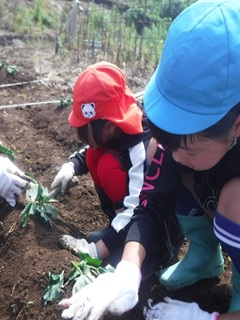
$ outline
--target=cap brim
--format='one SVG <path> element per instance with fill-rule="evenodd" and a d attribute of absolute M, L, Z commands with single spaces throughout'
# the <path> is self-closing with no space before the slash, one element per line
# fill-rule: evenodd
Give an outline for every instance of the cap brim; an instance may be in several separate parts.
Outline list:
<path fill-rule="evenodd" d="M 68 122 L 70 125 L 70 126 L 78 128 L 79 127 L 81 127 L 89 123 L 90 121 L 91 120 L 80 119 L 80 118 L 75 116 L 75 115 L 72 110 L 68 118 Z"/>
<path fill-rule="evenodd" d="M 125 133 L 133 135 L 134 134 L 138 134 L 143 132 L 142 121 L 142 112 L 140 108 L 138 107 L 137 103 L 130 90 L 126 87 L 124 98 L 121 102 L 125 105 L 120 109 L 122 110 L 122 114 L 119 113 L 117 117 L 115 117 L 111 114 L 107 116 L 106 115 L 106 119 L 112 122 L 118 126 Z"/>
<path fill-rule="evenodd" d="M 108 114 L 104 114 L 104 112 L 93 119 L 94 118 L 85 118 L 81 115 L 76 115 L 73 110 L 74 110 L 74 103 L 73 105 L 73 109 L 68 117 L 68 121 L 71 126 L 78 128 L 88 124 L 92 121 L 100 119 L 104 119 L 112 122 L 120 128 L 124 132 L 128 134 L 138 134 L 143 132 L 142 123 L 142 112 L 138 106 L 135 99 L 132 94 L 128 87 L 126 87 L 125 92 L 122 96 L 122 102 L 121 100 L 122 105 L 117 110 L 116 108 L 117 112 L 110 112 L 108 105 L 104 105 Z M 112 103 L 111 101 L 110 107 L 112 107 Z"/>
<path fill-rule="evenodd" d="M 193 134 L 201 131 L 211 126 L 220 120 L 227 112 L 221 114 L 215 115 L 211 114 L 211 116 L 207 115 L 202 115 L 188 112 L 173 104 L 169 101 L 165 99 L 157 86 L 156 81 L 156 77 L 160 75 L 158 69 L 157 69 L 149 82 L 145 91 L 144 98 L 144 106 L 146 113 L 148 117 L 156 126 L 165 131 L 170 133 L 177 134 Z M 194 104 L 194 97 L 192 97 L 192 101 Z"/>

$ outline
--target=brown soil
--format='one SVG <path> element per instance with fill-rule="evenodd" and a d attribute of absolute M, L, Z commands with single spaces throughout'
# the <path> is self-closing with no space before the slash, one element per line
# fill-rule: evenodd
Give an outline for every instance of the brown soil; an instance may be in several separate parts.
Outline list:
<path fill-rule="evenodd" d="M 66 275 L 70 270 L 70 262 L 78 259 L 69 252 L 60 249 L 57 244 L 58 237 L 63 234 L 70 234 L 76 237 L 105 225 L 107 221 L 101 210 L 92 182 L 88 176 L 80 177 L 80 185 L 70 190 L 66 195 L 59 198 L 60 202 L 55 205 L 59 211 L 57 219 L 53 221 L 53 228 L 31 219 L 27 227 L 23 228 L 20 214 L 24 207 L 23 200 L 19 202 L 16 207 L 12 208 L 2 199 L 0 206 L 0 220 L 2 224 L 0 232 L 0 320 L 41 320 L 60 319 L 61 310 L 56 301 L 44 307 L 42 296 L 48 280 L 48 272 L 59 273 L 64 269 Z M 49 187 L 55 175 L 71 153 L 79 148 L 74 130 L 69 127 L 67 118 L 71 108 L 59 109 L 56 104 L 51 104 L 12 108 L 0 109 L 0 139 L 5 146 L 14 150 L 16 157 L 16 164 L 25 172 L 34 174 L 35 179 L 45 186 Z M 188 288 L 174 292 L 167 292 L 158 282 L 155 276 L 142 284 L 140 290 L 140 302 L 133 310 L 120 317 L 106 315 L 103 319 L 142 319 L 142 307 L 150 297 L 157 301 L 161 300 L 167 295 L 177 299 L 188 301 L 197 301 L 203 309 L 210 311 L 216 310 L 223 312 L 227 310 L 231 295 L 231 287 L 230 283 L 231 271 L 228 259 L 226 259 L 225 272 L 218 278 L 202 281 Z M 44 57 L 48 66 L 47 71 L 49 75 L 51 67 L 58 72 L 51 81 L 47 81 L 47 85 L 39 83 L 30 83 L 26 85 L 0 88 L 0 105 L 4 105 L 51 100 L 57 100 L 70 94 L 73 83 L 81 68 L 69 64 L 63 68 L 60 58 L 57 62 L 51 57 Z M 0 74 L 0 84 L 13 83 L 38 79 L 33 63 L 23 59 L 22 65 L 18 65 L 20 72 L 14 76 L 7 75 L 2 70 Z M 8 59 L 9 64 L 15 64 L 14 57 L 19 50 L 13 46 L 11 49 L 6 49 L 2 55 L 1 59 Z M 130 86 L 135 90 L 141 91 L 146 79 L 141 81 L 138 74 L 135 82 L 129 77 Z M 181 249 L 180 255 L 185 255 L 189 243 L 186 242 Z M 25 54 L 31 56 L 32 52 L 21 50 L 21 55 Z M 71 288 L 67 288 L 64 295 L 69 297 Z"/>

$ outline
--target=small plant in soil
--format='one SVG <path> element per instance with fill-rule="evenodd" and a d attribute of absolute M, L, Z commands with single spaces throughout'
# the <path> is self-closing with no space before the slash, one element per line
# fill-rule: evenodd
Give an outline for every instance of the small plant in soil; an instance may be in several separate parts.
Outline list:
<path fill-rule="evenodd" d="M 50 226 L 52 226 L 52 222 L 51 220 L 56 218 L 58 213 L 57 209 L 53 207 L 53 206 L 49 203 L 53 201 L 50 197 L 48 191 L 48 189 L 44 187 L 40 184 L 35 181 L 29 183 L 29 187 L 26 192 L 26 199 L 28 203 L 26 205 L 24 209 L 21 213 L 22 219 L 22 226 L 25 227 L 27 226 L 31 215 L 42 222 L 46 223 Z"/>
<path fill-rule="evenodd" d="M 8 74 L 6 75 L 14 75 L 18 73 L 19 71 L 19 69 L 14 65 L 8 65 L 6 62 L 0 61 L 0 69 L 5 69 L 6 73 Z"/>
<path fill-rule="evenodd" d="M 72 104 L 72 100 L 73 101 L 71 96 L 67 96 L 64 100 L 64 98 L 60 99 L 60 102 L 58 106 L 59 109 L 63 109 L 68 107 Z"/>
<path fill-rule="evenodd" d="M 92 258 L 86 253 L 80 253 L 79 257 L 81 261 L 71 261 L 72 269 L 70 273 L 67 278 L 66 282 L 64 284 L 64 270 L 59 274 L 55 274 L 49 273 L 49 278 L 47 286 L 44 291 L 43 295 L 44 305 L 46 305 L 54 300 L 61 298 L 65 287 L 73 281 L 75 281 L 72 290 L 73 294 L 77 292 L 87 285 L 94 281 L 96 277 L 97 277 L 101 274 L 108 272 L 114 272 L 115 269 L 110 265 L 103 267 L 101 266 L 102 262 L 100 259 Z"/>

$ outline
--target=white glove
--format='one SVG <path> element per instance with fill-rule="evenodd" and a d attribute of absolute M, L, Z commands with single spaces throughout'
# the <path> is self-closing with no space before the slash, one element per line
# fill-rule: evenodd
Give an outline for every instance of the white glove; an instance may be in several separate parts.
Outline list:
<path fill-rule="evenodd" d="M 84 239 L 77 239 L 69 235 L 64 235 L 59 238 L 58 243 L 62 248 L 67 250 L 71 251 L 74 255 L 79 256 L 80 253 L 87 253 L 93 258 L 99 258 L 97 248 L 94 242 L 89 243 Z"/>
<path fill-rule="evenodd" d="M 27 187 L 29 183 L 29 182 L 24 179 L 27 178 L 21 170 L 12 163 L 9 159 L 4 157 L 0 157 L 0 196 L 4 198 L 12 207 L 15 206 L 16 202 L 16 197 L 20 195 Z"/>
<path fill-rule="evenodd" d="M 211 314 L 207 312 L 200 309 L 197 303 L 194 302 L 190 303 L 183 302 L 178 300 L 174 300 L 166 296 L 165 302 L 161 302 L 153 306 L 152 305 L 152 301 L 150 298 L 148 301 L 148 307 L 144 307 L 144 315 L 146 320 L 177 320 L 181 319 L 188 320 L 216 320 L 219 313 L 215 312 Z"/>
<path fill-rule="evenodd" d="M 52 190 L 58 187 L 61 187 L 61 192 L 63 195 L 66 191 L 69 183 L 75 174 L 74 170 L 74 166 L 73 162 L 69 162 L 64 164 L 63 164 L 60 170 L 57 174 L 51 186 L 51 188 Z"/>
<path fill-rule="evenodd" d="M 106 273 L 99 275 L 95 281 L 81 289 L 81 290 L 68 299 L 64 299 L 58 304 L 68 308 L 62 312 L 62 318 L 76 320 L 98 320 L 105 314 L 109 312 L 113 314 L 119 315 L 133 308 L 138 303 L 138 291 L 141 279 L 141 274 L 139 268 L 134 264 L 126 261 L 122 261 L 118 264 L 114 273 Z"/>

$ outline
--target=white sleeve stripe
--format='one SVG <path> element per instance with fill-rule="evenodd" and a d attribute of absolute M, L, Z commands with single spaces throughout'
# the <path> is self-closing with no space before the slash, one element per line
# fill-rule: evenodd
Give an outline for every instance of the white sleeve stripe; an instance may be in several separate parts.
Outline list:
<path fill-rule="evenodd" d="M 124 207 L 126 208 L 124 212 L 119 214 L 113 219 L 112 224 L 113 228 L 118 232 L 128 224 L 133 213 L 133 209 L 139 204 L 139 194 L 141 190 L 143 184 L 144 178 L 144 167 L 146 156 L 146 154 L 143 141 L 135 146 L 129 149 L 129 154 L 132 165 L 128 173 L 129 177 L 129 195 L 126 196 L 124 200 Z"/>

